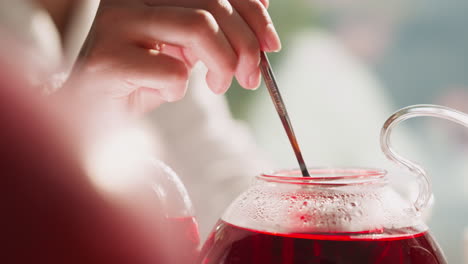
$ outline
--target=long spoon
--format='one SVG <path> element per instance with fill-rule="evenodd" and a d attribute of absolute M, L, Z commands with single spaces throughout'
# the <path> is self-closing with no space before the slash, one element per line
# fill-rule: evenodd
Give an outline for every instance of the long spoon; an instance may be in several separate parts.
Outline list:
<path fill-rule="evenodd" d="M 280 93 L 270 64 L 266 53 L 262 51 L 261 56 L 260 67 L 264 81 L 267 87 L 281 121 L 286 132 L 293 149 L 301 171 L 304 177 L 310 177 L 307 167 L 305 163 L 299 146 L 292 126 L 284 103 Z"/>

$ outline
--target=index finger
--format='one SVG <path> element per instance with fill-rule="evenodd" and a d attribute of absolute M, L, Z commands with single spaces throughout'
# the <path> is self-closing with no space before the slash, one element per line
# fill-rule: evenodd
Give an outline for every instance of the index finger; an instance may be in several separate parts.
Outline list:
<path fill-rule="evenodd" d="M 265 51 L 279 51 L 281 48 L 281 43 L 278 35 L 272 21 L 264 3 L 259 0 L 231 0 L 232 5 L 246 22 L 255 34 L 261 45 L 261 48 Z"/>
<path fill-rule="evenodd" d="M 136 42 L 149 39 L 159 42 L 167 43 L 171 45 L 187 48 L 198 58 L 203 61 L 209 70 L 207 77 L 207 81 L 210 88 L 216 93 L 224 93 L 229 87 L 236 69 L 238 60 L 236 54 L 222 31 L 219 27 L 216 21 L 208 11 L 198 9 L 174 7 L 145 7 L 143 8 L 135 8 L 132 13 L 127 9 L 118 14 L 121 23 L 120 28 Z"/>
<path fill-rule="evenodd" d="M 269 6 L 269 0 L 260 0 L 260 1 L 264 6 L 266 8 L 270 7 Z"/>

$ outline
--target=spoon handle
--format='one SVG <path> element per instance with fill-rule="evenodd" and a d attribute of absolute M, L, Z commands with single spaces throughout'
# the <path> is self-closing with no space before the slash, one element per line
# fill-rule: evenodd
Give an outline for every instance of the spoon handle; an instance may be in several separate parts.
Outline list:
<path fill-rule="evenodd" d="M 292 126 L 284 103 L 279 90 L 271 67 L 266 53 L 262 51 L 261 56 L 260 67 L 264 81 L 267 87 L 274 104 L 277 112 L 280 118 L 287 135 L 292 146 L 301 171 L 304 177 L 310 177 L 307 167 L 305 163 L 299 146 Z"/>

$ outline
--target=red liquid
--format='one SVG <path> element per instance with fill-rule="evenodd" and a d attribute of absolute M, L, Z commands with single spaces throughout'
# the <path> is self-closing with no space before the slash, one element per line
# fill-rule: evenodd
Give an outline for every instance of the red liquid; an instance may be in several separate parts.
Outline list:
<path fill-rule="evenodd" d="M 344 235 L 296 234 L 275 234 L 256 231 L 238 227 L 225 222 L 221 220 L 203 248 L 200 261 L 201 264 L 447 264 L 434 241 L 427 232 L 412 235 L 390 236 L 384 238 L 370 239 L 368 234 L 364 237 Z"/>

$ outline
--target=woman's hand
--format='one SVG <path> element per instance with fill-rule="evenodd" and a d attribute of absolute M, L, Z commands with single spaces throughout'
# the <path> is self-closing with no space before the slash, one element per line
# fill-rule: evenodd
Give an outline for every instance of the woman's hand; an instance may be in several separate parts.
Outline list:
<path fill-rule="evenodd" d="M 266 9 L 268 3 L 264 0 L 149 0 L 102 0 L 92 29 L 83 49 L 75 74 L 79 77 L 85 76 L 105 76 L 113 81 L 107 92 L 113 98 L 124 101 L 133 111 L 144 112 L 150 110 L 164 102 L 171 102 L 181 99 L 185 93 L 190 70 L 197 61 L 202 61 L 208 68 L 206 79 L 211 90 L 218 94 L 224 93 L 229 88 L 234 74 L 243 88 L 254 89 L 260 84 L 259 55 L 260 50 L 269 51 L 278 51 L 281 45 Z"/>

